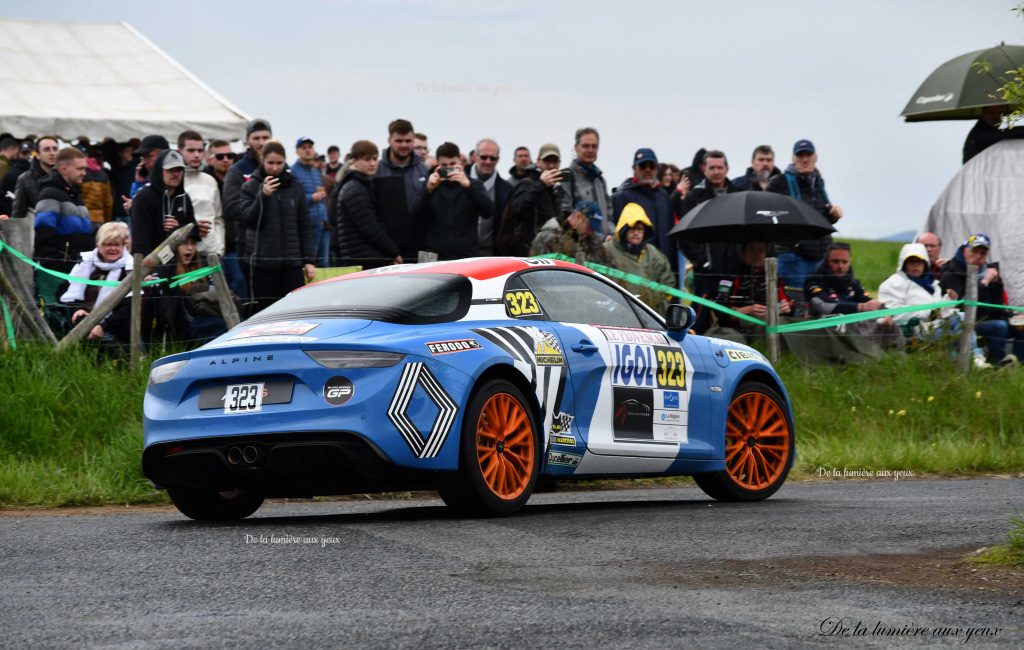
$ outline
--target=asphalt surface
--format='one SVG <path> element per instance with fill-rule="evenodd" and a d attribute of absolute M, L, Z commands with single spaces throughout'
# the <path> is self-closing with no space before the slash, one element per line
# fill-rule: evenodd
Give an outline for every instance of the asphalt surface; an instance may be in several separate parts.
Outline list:
<path fill-rule="evenodd" d="M 790 483 L 766 503 L 737 505 L 711 502 L 695 487 L 559 492 L 536 495 L 522 514 L 503 519 L 467 520 L 451 518 L 437 499 L 269 503 L 249 520 L 229 525 L 194 523 L 173 512 L 0 516 L 0 646 L 14 648 L 66 647 L 167 648 L 252 647 L 444 648 L 603 647 L 626 648 L 721 647 L 784 648 L 819 647 L 1024 647 L 1024 591 L 1012 585 L 986 590 L 983 576 L 960 564 L 956 580 L 949 579 L 951 558 L 1003 540 L 1011 517 L 1024 510 L 1024 479 L 964 480 L 842 480 Z M 880 635 L 890 628 L 912 631 L 897 637 Z"/>

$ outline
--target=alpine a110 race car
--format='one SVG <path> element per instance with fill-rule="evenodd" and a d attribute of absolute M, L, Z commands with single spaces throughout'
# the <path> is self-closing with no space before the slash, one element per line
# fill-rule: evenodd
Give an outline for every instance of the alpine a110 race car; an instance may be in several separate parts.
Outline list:
<path fill-rule="evenodd" d="M 144 402 L 143 472 L 186 516 L 196 519 L 237 519 L 253 514 L 267 497 L 297 497 L 436 488 L 447 505 L 469 514 L 508 514 L 523 507 L 538 482 L 581 478 L 692 475 L 705 493 L 718 500 L 760 501 L 780 489 L 794 460 L 795 444 L 791 404 L 779 377 L 761 353 L 744 345 L 686 333 L 694 318 L 691 308 L 672 304 L 665 320 L 612 281 L 580 265 L 547 259 L 482 258 L 386 267 L 338 277 L 300 288 L 196 351 L 167 356 L 153 363 Z"/>

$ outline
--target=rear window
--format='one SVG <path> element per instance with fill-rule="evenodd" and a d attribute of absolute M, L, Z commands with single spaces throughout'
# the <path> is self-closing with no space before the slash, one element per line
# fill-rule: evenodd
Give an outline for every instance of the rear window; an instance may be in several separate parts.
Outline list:
<path fill-rule="evenodd" d="M 343 317 L 364 318 L 404 324 L 424 324 L 457 321 L 467 313 L 471 300 L 471 284 L 465 277 L 448 274 L 383 274 L 324 283 L 291 293 L 256 315 L 251 321 L 278 320 L 283 317 Z"/>

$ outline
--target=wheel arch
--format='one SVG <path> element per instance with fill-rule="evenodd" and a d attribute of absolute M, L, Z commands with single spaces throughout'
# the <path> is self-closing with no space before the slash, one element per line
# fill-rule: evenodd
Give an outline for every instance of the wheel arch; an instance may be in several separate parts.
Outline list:
<path fill-rule="evenodd" d="M 487 382 L 493 379 L 500 379 L 507 380 L 521 390 L 523 394 L 529 402 L 530 406 L 540 427 L 543 421 L 543 415 L 540 410 L 540 406 L 533 388 L 523 374 L 511 364 L 499 362 L 487 367 L 474 381 L 468 393 L 467 400 L 471 397 L 476 390 Z"/>

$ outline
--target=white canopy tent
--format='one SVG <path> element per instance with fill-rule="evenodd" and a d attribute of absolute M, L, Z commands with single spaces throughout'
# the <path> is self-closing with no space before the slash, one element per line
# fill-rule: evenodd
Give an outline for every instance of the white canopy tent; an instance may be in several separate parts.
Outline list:
<path fill-rule="evenodd" d="M 69 141 L 83 135 L 96 142 L 108 136 L 120 141 L 157 133 L 173 141 L 182 130 L 195 129 L 209 139 L 240 140 L 248 116 L 209 87 L 126 23 L 84 23 L 31 21 L 0 19 L 0 132 L 10 132 L 16 136 L 52 134 Z"/>
<path fill-rule="evenodd" d="M 1002 279 L 1012 305 L 1024 305 L 1024 192 L 1024 140 L 1006 140 L 989 147 L 966 163 L 953 178 L 932 207 L 925 225 L 925 231 L 935 232 L 942 240 L 942 257 L 950 258 L 971 233 L 984 233 L 992 239 L 992 246 L 988 258 L 990 262 L 999 262 Z"/>

